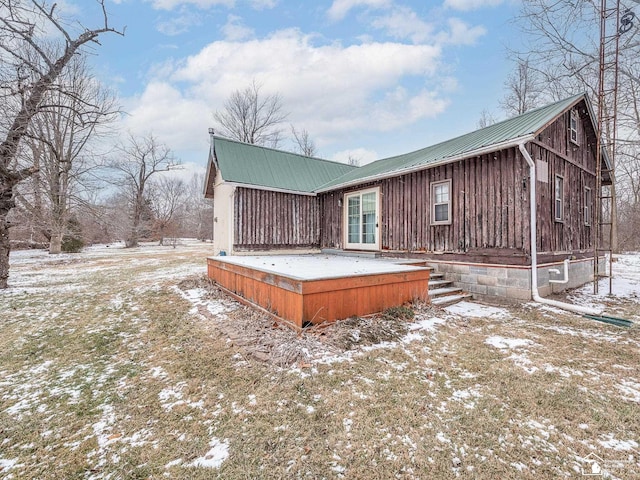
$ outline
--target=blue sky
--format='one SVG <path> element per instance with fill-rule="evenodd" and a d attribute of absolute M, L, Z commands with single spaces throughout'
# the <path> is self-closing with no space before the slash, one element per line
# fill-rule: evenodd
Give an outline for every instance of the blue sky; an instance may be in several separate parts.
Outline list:
<path fill-rule="evenodd" d="M 262 93 L 280 93 L 289 123 L 307 130 L 317 146 L 320 157 L 345 161 L 350 154 L 366 162 L 378 158 L 405 153 L 475 129 L 484 108 L 498 118 L 504 117 L 497 104 L 504 94 L 503 82 L 513 67 L 506 57 L 506 47 L 518 44 L 517 26 L 512 23 L 519 6 L 517 0 L 451 0 L 429 1 L 389 0 L 106 0 L 114 27 L 126 26 L 126 36 L 104 36 L 92 60 L 98 78 L 118 91 L 125 112 L 121 127 L 138 134 L 152 132 L 192 169 L 204 168 L 208 149 L 208 127 L 213 126 L 213 112 L 222 108 L 225 100 L 234 90 L 246 87 L 254 78 L 262 87 Z M 65 6 L 89 24 L 98 11 L 91 0 L 65 0 Z M 285 140 L 280 146 L 288 150 L 293 146 Z"/>

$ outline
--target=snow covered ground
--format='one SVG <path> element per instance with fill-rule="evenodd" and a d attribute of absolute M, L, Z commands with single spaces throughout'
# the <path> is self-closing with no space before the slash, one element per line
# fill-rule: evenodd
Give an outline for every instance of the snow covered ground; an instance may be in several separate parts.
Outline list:
<path fill-rule="evenodd" d="M 149 246 L 126 250 L 121 245 L 95 246 L 80 254 L 52 256 L 40 251 L 12 252 L 11 289 L 0 292 L 0 478 L 371 478 L 371 471 L 381 478 L 573 478 L 591 470 L 595 462 L 607 478 L 640 478 L 640 335 L 638 327 L 624 330 L 535 303 L 497 307 L 466 301 L 442 310 L 418 305 L 411 323 L 394 320 L 398 330 L 378 329 L 386 317 L 353 323 L 347 342 L 337 343 L 331 327 L 300 335 L 282 329 L 207 285 L 203 279 L 211 245 L 186 240 L 176 248 Z M 620 255 L 614 265 L 614 295 L 608 297 L 605 279 L 596 298 L 590 285 L 570 293 L 566 298 L 580 304 L 604 303 L 608 312 L 640 322 L 640 255 Z M 248 353 L 256 346 L 274 349 L 281 345 L 295 362 L 286 368 L 258 361 Z M 245 330 L 256 325 L 249 342 L 228 333 L 234 325 Z"/>

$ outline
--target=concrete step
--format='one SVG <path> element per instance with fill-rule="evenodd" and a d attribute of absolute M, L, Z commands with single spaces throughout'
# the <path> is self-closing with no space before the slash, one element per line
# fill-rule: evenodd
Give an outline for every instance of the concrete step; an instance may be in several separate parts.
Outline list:
<path fill-rule="evenodd" d="M 432 298 L 431 304 L 439 307 L 443 307 L 455 304 L 463 300 L 468 299 L 472 299 L 472 294 L 461 293 L 460 294 L 448 295 L 440 296 L 436 298 Z"/>
<path fill-rule="evenodd" d="M 449 295 L 462 293 L 462 289 L 455 287 L 443 287 L 445 288 L 441 288 L 429 289 L 429 295 L 432 299 L 435 297 L 439 297 Z"/>
<path fill-rule="evenodd" d="M 437 280 L 445 279 L 444 278 L 444 274 L 442 273 L 437 273 L 431 272 L 430 275 L 430 279 Z"/>
<path fill-rule="evenodd" d="M 446 280 L 442 279 L 435 279 L 430 278 L 429 283 L 429 290 L 434 289 L 452 286 L 453 282 L 451 281 Z"/>

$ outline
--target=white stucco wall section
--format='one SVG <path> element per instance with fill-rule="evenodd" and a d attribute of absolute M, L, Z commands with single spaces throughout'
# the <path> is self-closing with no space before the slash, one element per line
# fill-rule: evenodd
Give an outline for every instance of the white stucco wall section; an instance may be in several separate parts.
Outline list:
<path fill-rule="evenodd" d="M 213 234 L 214 255 L 219 255 L 222 251 L 229 255 L 233 254 L 234 231 L 233 227 L 234 219 L 234 205 L 235 187 L 225 183 L 219 171 L 217 171 L 215 180 L 213 204 L 214 211 Z"/>

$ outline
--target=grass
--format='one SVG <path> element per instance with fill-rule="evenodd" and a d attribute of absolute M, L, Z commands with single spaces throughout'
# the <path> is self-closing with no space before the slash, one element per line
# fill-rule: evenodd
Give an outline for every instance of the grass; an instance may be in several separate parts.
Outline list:
<path fill-rule="evenodd" d="M 128 250 L 98 250 L 59 259 L 44 255 L 36 262 L 14 260 L 12 271 L 17 287 L 0 295 L 0 340 L 0 476 L 8 478 L 271 478 L 470 478 L 533 479 L 581 476 L 582 459 L 592 452 L 605 459 L 616 478 L 637 478 L 640 474 L 637 442 L 640 436 L 640 401 L 630 395 L 639 388 L 640 336 L 638 328 L 626 330 L 526 305 L 501 309 L 508 317 L 465 318 L 423 306 L 391 310 L 377 318 L 351 319 L 340 328 L 311 331 L 303 335 L 304 348 L 325 348 L 335 357 L 311 356 L 286 368 L 255 360 L 248 348 L 228 339 L 229 324 L 245 330 L 261 319 L 244 307 L 213 315 L 199 315 L 179 291 L 204 287 L 206 245 Z M 228 445 L 228 456 L 217 469 L 189 466 L 212 449 L 212 445 Z M 416 321 L 442 316 L 447 322 L 403 342 L 414 315 Z M 490 336 L 530 340 L 528 346 L 499 349 L 485 342 Z M 621 315 L 636 316 L 639 304 L 624 298 L 612 305 Z M 270 326 L 259 334 L 297 338 L 293 332 L 281 332 Z M 211 288 L 203 297 L 212 304 L 226 299 Z"/>

